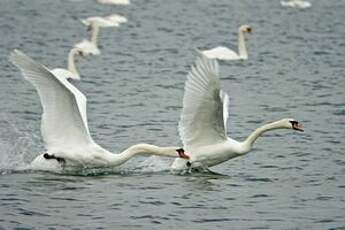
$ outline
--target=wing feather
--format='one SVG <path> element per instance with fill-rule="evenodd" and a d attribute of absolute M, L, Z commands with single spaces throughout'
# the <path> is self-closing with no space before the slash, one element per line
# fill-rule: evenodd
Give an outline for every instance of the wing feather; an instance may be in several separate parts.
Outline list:
<path fill-rule="evenodd" d="M 219 76 L 219 70 L 217 61 L 209 59 L 200 54 L 190 72 L 189 72 L 185 86 L 185 92 L 183 100 L 183 108 L 181 114 L 179 125 L 179 132 L 183 143 L 186 150 L 195 146 L 214 144 L 223 141 L 227 139 L 226 130 L 226 124 L 228 117 L 228 111 L 229 97 L 220 89 Z"/>
<path fill-rule="evenodd" d="M 10 56 L 10 61 L 19 68 L 24 76 L 24 78 L 34 85 L 40 97 L 43 110 L 41 125 L 41 132 L 48 151 L 59 151 L 78 146 L 85 146 L 93 142 L 88 129 L 86 110 L 86 98 L 80 91 L 67 81 L 64 76 L 55 75 L 47 68 L 43 65 L 35 61 L 20 51 L 14 50 Z"/>

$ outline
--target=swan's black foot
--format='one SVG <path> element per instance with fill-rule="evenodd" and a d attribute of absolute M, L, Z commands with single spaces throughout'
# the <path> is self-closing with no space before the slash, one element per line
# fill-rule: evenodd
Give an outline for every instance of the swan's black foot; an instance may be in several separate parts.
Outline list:
<path fill-rule="evenodd" d="M 47 153 L 46 152 L 43 156 L 44 158 L 48 160 L 53 159 L 57 160 L 62 166 L 64 166 L 66 162 L 64 158 L 53 156 L 55 155 L 51 155 Z"/>
<path fill-rule="evenodd" d="M 176 149 L 177 152 L 180 158 L 187 159 L 189 159 L 189 157 L 185 152 L 183 148 L 179 148 L 181 149 Z"/>

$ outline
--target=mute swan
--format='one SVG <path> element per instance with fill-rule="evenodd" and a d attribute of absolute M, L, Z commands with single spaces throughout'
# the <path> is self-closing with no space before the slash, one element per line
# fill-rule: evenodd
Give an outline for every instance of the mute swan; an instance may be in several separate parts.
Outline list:
<path fill-rule="evenodd" d="M 105 4 L 121 5 L 128 5 L 130 4 L 130 0 L 97 0 L 98 3 Z"/>
<path fill-rule="evenodd" d="M 226 47 L 222 47 L 222 46 L 211 49 L 202 51 L 203 54 L 207 57 L 211 59 L 228 60 L 244 60 L 248 59 L 247 48 L 246 50 L 245 39 L 245 33 L 250 33 L 252 30 L 250 26 L 246 25 L 243 25 L 239 27 L 238 38 L 238 54 L 232 50 Z"/>
<path fill-rule="evenodd" d="M 86 97 L 80 91 L 67 81 L 65 76 L 55 74 L 43 65 L 33 60 L 20 51 L 14 50 L 10 56 L 10 61 L 20 69 L 25 79 L 34 85 L 40 97 L 43 110 L 41 126 L 41 131 L 47 152 L 36 157 L 31 165 L 36 169 L 53 170 L 61 170 L 67 167 L 78 167 L 87 168 L 116 166 L 124 163 L 136 155 L 141 154 L 149 154 L 173 157 L 179 156 L 186 157 L 178 147 L 159 147 L 147 144 L 140 144 L 134 145 L 119 154 L 113 154 L 103 148 L 94 142 L 90 135 L 87 122 L 86 105 Z"/>
<path fill-rule="evenodd" d="M 108 20 L 120 23 L 120 24 L 122 23 L 126 23 L 128 21 L 127 18 L 121 15 L 115 14 L 114 14 L 104 17 Z"/>
<path fill-rule="evenodd" d="M 282 6 L 287 7 L 299 8 L 304 9 L 302 8 L 307 8 L 311 7 L 311 3 L 307 1 L 299 0 L 290 0 L 288 1 L 282 1 L 280 2 Z"/>
<path fill-rule="evenodd" d="M 98 26 L 103 27 L 119 27 L 121 23 L 123 23 L 127 22 L 127 19 L 123 16 L 117 14 L 113 14 L 108 16 L 102 17 L 94 16 L 96 17 L 89 17 L 85 19 L 81 19 L 81 21 L 84 25 L 89 26 L 91 26 L 92 23 L 96 23 Z"/>
<path fill-rule="evenodd" d="M 276 129 L 291 129 L 303 131 L 302 126 L 294 119 L 283 119 L 265 125 L 252 132 L 245 141 L 241 142 L 232 139 L 227 136 L 227 127 L 229 98 L 227 94 L 220 89 L 218 66 L 217 60 L 212 60 L 200 55 L 188 76 L 185 86 L 185 93 L 183 99 L 183 107 L 179 124 L 179 133 L 187 154 L 191 159 L 176 159 L 171 167 L 173 171 L 187 170 L 192 168 L 203 169 L 219 164 L 235 157 L 242 156 L 250 151 L 256 139 L 265 132 Z"/>
<path fill-rule="evenodd" d="M 50 71 L 55 75 L 58 75 L 63 76 L 67 79 L 71 79 L 75 81 L 80 81 L 80 76 L 75 65 L 75 56 L 78 55 L 82 55 L 80 50 L 79 49 L 74 47 L 69 51 L 68 58 L 68 65 L 67 69 L 61 68 L 56 68 Z"/>
<path fill-rule="evenodd" d="M 100 55 L 101 52 L 100 51 L 97 44 L 99 32 L 99 25 L 96 24 L 98 23 L 90 23 L 92 24 L 88 27 L 88 31 L 91 31 L 91 39 L 90 41 L 85 39 L 81 42 L 78 43 L 73 46 L 77 48 L 78 48 L 81 53 L 83 56 L 94 55 Z"/>

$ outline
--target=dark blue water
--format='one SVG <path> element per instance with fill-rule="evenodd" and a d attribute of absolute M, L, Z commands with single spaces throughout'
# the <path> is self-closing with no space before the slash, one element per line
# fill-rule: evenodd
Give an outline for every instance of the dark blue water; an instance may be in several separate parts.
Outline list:
<path fill-rule="evenodd" d="M 222 0 L 169 0 L 133 0 L 130 6 L 104 6 L 92 1 L 0 0 L 0 173 L 0 229 L 345 229 L 345 99 L 344 61 L 345 47 L 345 2 L 341 0 L 323 1 L 312 1 L 313 6 L 306 10 L 282 8 L 278 1 Z M 78 18 L 107 15 L 111 13 L 120 13 L 128 18 L 128 23 L 117 29 L 102 30 L 99 38 L 102 54 L 76 63 L 83 78 L 79 87 L 88 98 L 88 114 L 90 130 L 95 141 L 111 151 L 118 152 L 135 143 L 144 142 L 159 145 L 181 145 L 177 130 L 186 75 L 195 59 L 194 48 L 211 48 L 222 44 L 236 50 L 238 25 L 249 24 L 254 29 L 247 42 L 249 58 L 246 62 L 221 62 L 221 84 L 230 96 L 229 136 L 242 140 L 255 128 L 267 122 L 286 117 L 295 117 L 305 126 L 306 133 L 297 133 L 287 130 L 272 131 L 258 140 L 253 151 L 247 155 L 212 168 L 217 174 L 196 174 L 181 176 L 170 174 L 169 169 L 172 159 L 139 157 L 115 169 L 82 172 L 76 175 L 63 175 L 23 170 L 35 156 L 45 150 L 40 135 L 40 122 L 41 108 L 38 96 L 33 88 L 7 59 L 11 49 L 18 48 L 50 67 L 65 67 L 67 54 L 71 46 L 88 36 Z"/>

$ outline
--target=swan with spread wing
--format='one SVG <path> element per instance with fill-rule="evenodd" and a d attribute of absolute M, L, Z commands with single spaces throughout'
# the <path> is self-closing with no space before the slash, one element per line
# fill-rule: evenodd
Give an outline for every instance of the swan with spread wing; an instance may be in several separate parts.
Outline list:
<path fill-rule="evenodd" d="M 14 50 L 10 56 L 10 61 L 20 69 L 25 79 L 34 85 L 39 95 L 43 109 L 41 124 L 41 132 L 46 148 L 46 153 L 38 155 L 31 164 L 34 169 L 51 170 L 56 171 L 71 167 L 74 168 L 88 168 L 111 167 L 122 164 L 137 155 L 149 154 L 172 157 L 187 157 L 179 147 L 159 147 L 148 144 L 137 144 L 132 146 L 118 154 L 113 154 L 95 143 L 90 134 L 87 121 L 86 104 L 86 97 L 75 87 L 69 82 L 67 77 L 63 75 L 55 74 L 45 66 L 33 60 L 19 50 Z"/>
<path fill-rule="evenodd" d="M 233 158 L 246 154 L 251 150 L 256 139 L 264 133 L 271 130 L 280 129 L 291 129 L 299 131 L 303 131 L 302 127 L 298 121 L 294 119 L 288 118 L 283 119 L 264 125 L 253 132 L 242 142 L 232 139 L 227 136 L 227 128 L 229 97 L 220 87 L 218 64 L 216 60 L 209 59 L 200 53 L 195 64 L 189 74 L 185 86 L 185 91 L 183 99 L 183 105 L 179 125 L 179 134 L 189 159 L 176 159 L 172 166 L 172 171 L 177 171 L 193 169 L 205 169 L 219 164 Z"/>

